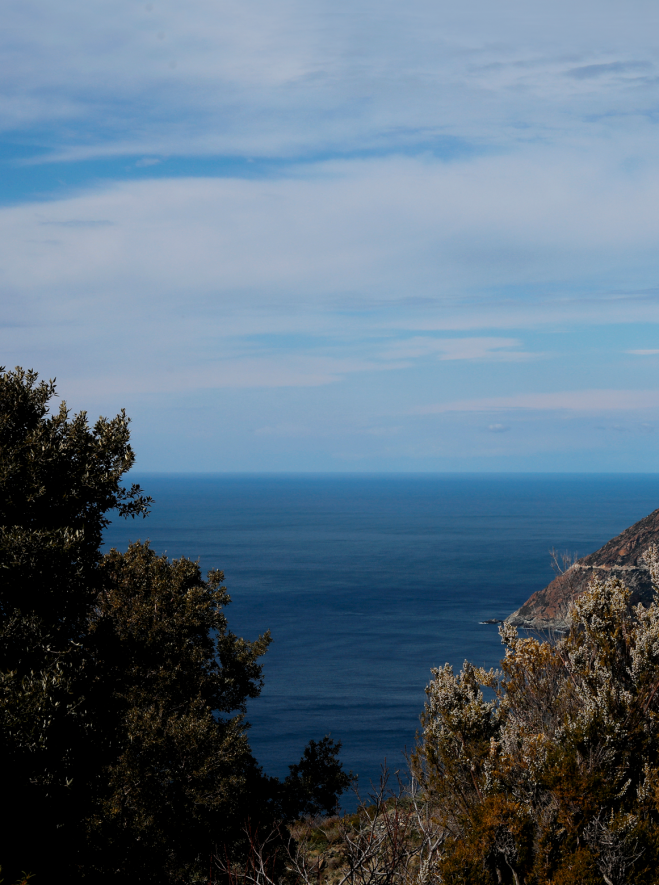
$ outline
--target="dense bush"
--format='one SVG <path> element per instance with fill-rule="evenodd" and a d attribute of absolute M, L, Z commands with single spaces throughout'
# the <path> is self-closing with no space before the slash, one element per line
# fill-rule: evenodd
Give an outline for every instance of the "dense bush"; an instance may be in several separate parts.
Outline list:
<path fill-rule="evenodd" d="M 172 562 L 155 554 L 147 544 L 132 544 L 124 555 L 114 550 L 101 559 L 102 588 L 90 620 L 89 642 L 93 652 L 99 697 L 95 706 L 94 728 L 100 728 L 114 749 L 105 768 L 98 771 L 92 806 L 86 821 L 87 843 L 94 852 L 86 864 L 95 870 L 95 878 L 114 877 L 136 881 L 203 881 L 214 844 L 235 841 L 241 836 L 241 823 L 250 813 L 250 785 L 261 777 L 249 748 L 243 716 L 246 698 L 258 696 L 262 679 L 258 659 L 270 641 L 267 635 L 250 644 L 229 632 L 224 610 L 229 600 L 220 572 L 211 572 L 205 582 L 196 563 L 183 558 Z"/>
<path fill-rule="evenodd" d="M 467 663 L 457 676 L 448 665 L 435 671 L 428 693 L 421 744 L 414 758 L 414 770 L 446 834 L 438 873 L 445 883 L 613 883 L 656 883 L 659 854 L 659 603 L 629 609 L 630 592 L 619 580 L 595 580 L 573 606 L 570 634 L 558 639 L 519 638 L 515 629 L 505 624 L 500 631 L 506 650 L 501 672 L 485 671 Z M 654 585 L 659 584 L 659 555 L 654 548 L 648 555 Z"/>

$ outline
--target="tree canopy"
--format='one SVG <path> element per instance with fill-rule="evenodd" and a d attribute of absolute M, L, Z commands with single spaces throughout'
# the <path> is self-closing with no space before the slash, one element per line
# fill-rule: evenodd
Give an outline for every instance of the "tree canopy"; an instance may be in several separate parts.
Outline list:
<path fill-rule="evenodd" d="M 113 509 L 125 516 L 146 515 L 150 502 L 137 485 L 125 489 L 119 482 L 135 461 L 129 442 L 128 420 L 123 412 L 112 420 L 99 419 L 90 429 L 84 411 L 72 418 L 64 402 L 52 415 L 49 409 L 56 392 L 54 382 L 40 382 L 33 371 L 0 372 L 0 652 L 0 707 L 4 756 L 3 796 L 11 813 L 4 836 L 5 867 L 13 854 L 27 867 L 41 851 L 46 856 L 70 855 L 80 843 L 79 819 L 89 791 L 89 765 L 103 743 L 89 703 L 97 677 L 87 628 L 100 589 L 102 532 Z"/>
<path fill-rule="evenodd" d="M 247 700 L 258 696 L 263 681 L 259 660 L 271 640 L 268 633 L 248 642 L 229 631 L 225 610 L 230 601 L 219 570 L 202 577 L 198 564 L 186 558 L 170 561 L 143 542 L 102 554 L 102 536 L 111 516 L 146 516 L 152 502 L 137 485 L 121 486 L 121 479 L 135 462 L 125 413 L 89 426 L 85 412 L 72 416 L 64 403 L 51 414 L 55 383 L 39 381 L 34 371 L 0 372 L 0 730 L 4 752 L 3 798 L 8 814 L 2 840 L 3 874 L 11 878 L 28 869 L 44 879 L 151 882 L 207 882 L 210 855 L 216 850 L 239 850 L 245 821 L 331 810 L 350 781 L 337 758 L 340 745 L 328 739 L 311 743 L 285 782 L 265 776 L 250 751 L 244 714 Z"/>

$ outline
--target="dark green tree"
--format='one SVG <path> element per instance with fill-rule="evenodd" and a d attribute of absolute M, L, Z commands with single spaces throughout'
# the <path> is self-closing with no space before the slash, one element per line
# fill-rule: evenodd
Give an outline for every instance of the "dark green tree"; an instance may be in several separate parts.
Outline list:
<path fill-rule="evenodd" d="M 99 775 L 92 812 L 87 821 L 89 843 L 97 853 L 92 863 L 96 881 L 105 877 L 137 881 L 204 882 L 215 843 L 235 844 L 250 813 L 253 787 L 263 779 L 249 749 L 243 716 L 246 699 L 258 696 L 262 680 L 258 660 L 270 641 L 268 633 L 250 644 L 229 631 L 223 609 L 230 601 L 220 572 L 212 571 L 204 582 L 197 564 L 184 558 L 172 562 L 155 554 L 148 544 L 132 544 L 124 555 L 113 549 L 102 561 L 103 586 L 91 624 L 92 645 L 98 657 L 97 673 L 106 701 L 94 724 L 112 739 L 117 751 Z M 112 870 L 107 869 L 107 857 L 112 857 Z"/>
<path fill-rule="evenodd" d="M 333 741 L 328 734 L 320 741 L 311 740 L 305 749 L 299 763 L 289 766 L 289 774 L 282 783 L 278 791 L 281 798 L 281 818 L 294 819 L 307 816 L 331 815 L 337 813 L 338 797 L 349 788 L 354 779 L 353 773 L 346 773 L 338 762 L 338 758 L 341 748 L 341 742 Z"/>
<path fill-rule="evenodd" d="M 78 841 L 76 822 L 96 737 L 87 703 L 89 682 L 93 679 L 87 642 L 88 620 L 99 592 L 102 532 L 113 509 L 125 516 L 146 515 L 150 502 L 136 485 L 126 489 L 119 482 L 135 461 L 129 443 L 128 420 L 123 412 L 111 421 L 101 419 L 90 429 L 84 411 L 72 418 L 64 402 L 52 415 L 48 409 L 55 394 L 54 382 L 38 382 L 36 373 L 17 369 L 13 372 L 0 371 L 0 718 L 3 759 L 2 792 L 7 816 L 2 835 L 5 870 L 10 878 L 17 872 L 10 863 L 13 856 L 20 868 L 38 866 L 36 859 L 71 855 L 71 846 Z"/>
<path fill-rule="evenodd" d="M 3 751 L 3 800 L 8 813 L 0 845 L 0 860 L 10 881 L 25 869 L 69 881 L 181 883 L 205 881 L 213 851 L 240 852 L 246 825 L 268 827 L 279 819 L 332 810 L 349 781 L 337 757 L 340 746 L 327 738 L 311 743 L 284 783 L 264 775 L 250 752 L 244 718 L 246 701 L 259 695 L 262 681 L 259 660 L 270 640 L 268 633 L 251 643 L 229 632 L 224 610 L 229 601 L 221 572 L 212 571 L 204 581 L 195 562 L 158 557 L 147 543 L 102 555 L 102 534 L 112 512 L 124 516 L 147 515 L 151 501 L 138 486 L 121 487 L 121 478 L 134 464 L 125 413 L 89 426 L 84 412 L 71 417 L 64 403 L 54 415 L 49 412 L 55 383 L 38 382 L 35 372 L 0 370 L 0 733 Z"/>

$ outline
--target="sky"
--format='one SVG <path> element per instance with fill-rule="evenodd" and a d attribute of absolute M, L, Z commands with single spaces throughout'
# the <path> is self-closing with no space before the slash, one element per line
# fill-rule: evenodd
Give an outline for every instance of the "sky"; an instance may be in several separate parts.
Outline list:
<path fill-rule="evenodd" d="M 59 394 L 73 410 L 108 416 L 127 409 L 139 471 L 321 472 L 544 471 L 655 472 L 659 467 L 659 6 L 655 0 L 498 0 L 397 0 L 154 0 L 146 3 L 123 0 L 4 0 L 0 19 L 0 364 L 29 368 L 57 381 Z"/>

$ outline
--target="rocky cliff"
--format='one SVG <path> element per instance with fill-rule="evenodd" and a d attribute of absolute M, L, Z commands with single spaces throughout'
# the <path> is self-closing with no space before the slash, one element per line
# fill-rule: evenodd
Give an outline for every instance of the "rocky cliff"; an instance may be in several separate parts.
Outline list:
<path fill-rule="evenodd" d="M 563 573 L 558 575 L 547 587 L 535 593 L 515 612 L 505 620 L 516 626 L 540 630 L 565 628 L 568 609 L 572 600 L 585 590 L 594 577 L 619 577 L 632 590 L 632 602 L 650 602 L 653 592 L 648 569 L 643 560 L 644 553 L 653 541 L 659 546 L 659 508 L 611 540 L 596 552 L 579 560 Z"/>

